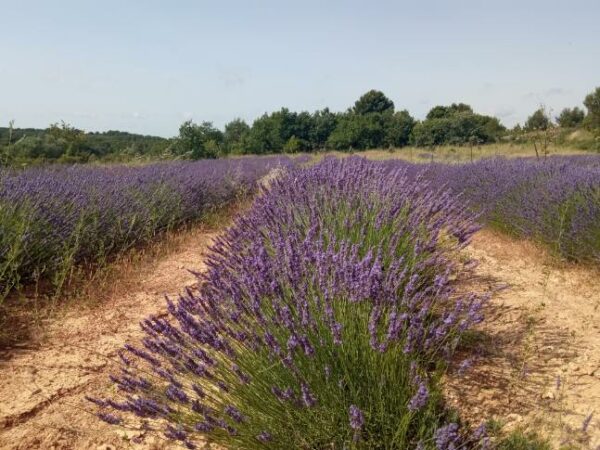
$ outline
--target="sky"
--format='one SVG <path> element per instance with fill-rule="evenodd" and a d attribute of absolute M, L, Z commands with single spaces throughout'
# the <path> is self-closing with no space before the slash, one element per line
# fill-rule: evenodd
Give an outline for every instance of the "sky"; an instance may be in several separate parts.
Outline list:
<path fill-rule="evenodd" d="M 15 127 L 41 127 L 63 120 L 85 131 L 119 130 L 170 137 L 175 135 L 184 120 L 209 121 L 220 127 L 237 116 L 250 122 L 262 114 L 284 107 L 297 111 L 329 108 L 337 112 L 349 108 L 360 95 L 371 89 L 379 89 L 394 101 L 397 109 L 408 109 L 413 116 L 422 119 L 432 106 L 462 101 L 470 104 L 478 112 L 497 116 L 508 127 L 522 121 L 542 104 L 555 115 L 564 107 L 581 106 L 584 96 L 600 84 L 600 1 L 561 0 L 481 1 L 446 0 L 297 1 L 155 0 L 0 1 L 0 127 L 15 119 Z"/>

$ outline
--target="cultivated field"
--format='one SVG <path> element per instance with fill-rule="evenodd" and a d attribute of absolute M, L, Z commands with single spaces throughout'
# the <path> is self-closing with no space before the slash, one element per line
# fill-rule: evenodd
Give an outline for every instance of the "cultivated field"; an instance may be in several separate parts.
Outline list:
<path fill-rule="evenodd" d="M 6 331 L 29 308 L 37 308 L 27 322 L 27 333 L 8 332 L 0 367 L 0 448 L 110 449 L 114 448 L 431 449 L 596 449 L 600 440 L 600 156 L 570 150 L 537 160 L 530 147 L 485 146 L 459 149 L 437 148 L 434 158 L 425 150 L 369 151 L 359 156 L 323 155 L 312 160 L 277 157 L 170 163 L 137 167 L 80 167 L 0 172 L 0 283 L 6 296 L 2 311 Z M 492 158 L 501 152 L 510 158 Z"/>

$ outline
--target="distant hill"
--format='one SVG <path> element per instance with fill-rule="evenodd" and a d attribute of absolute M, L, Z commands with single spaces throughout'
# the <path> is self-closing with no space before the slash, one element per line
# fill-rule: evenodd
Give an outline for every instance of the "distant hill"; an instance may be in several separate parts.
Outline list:
<path fill-rule="evenodd" d="M 84 162 L 94 159 L 111 160 L 128 160 L 134 158 L 146 158 L 153 159 L 165 153 L 173 141 L 162 137 L 145 135 L 113 130 L 102 132 L 84 132 L 64 124 L 46 129 L 26 128 L 15 128 L 11 131 L 8 127 L 0 127 L 0 158 L 6 163 L 17 163 L 41 161 Z"/>

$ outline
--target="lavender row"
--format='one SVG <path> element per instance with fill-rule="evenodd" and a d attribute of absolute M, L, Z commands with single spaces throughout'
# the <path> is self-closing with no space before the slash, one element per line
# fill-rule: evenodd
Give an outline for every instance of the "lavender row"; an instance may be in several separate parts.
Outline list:
<path fill-rule="evenodd" d="M 485 159 L 472 163 L 456 165 L 438 164 L 418 165 L 399 160 L 387 160 L 380 163 L 387 170 L 404 170 L 414 178 L 418 173 L 434 187 L 448 189 L 469 205 L 473 212 L 479 216 L 479 221 L 517 236 L 530 238 L 546 245 L 556 254 L 569 260 L 600 263 L 600 156 L 590 155 L 586 156 L 555 156 L 540 160 L 529 158 L 505 159 L 501 158 Z"/>
<path fill-rule="evenodd" d="M 123 427 L 153 431 L 190 449 L 205 439 L 233 448 L 415 448 L 440 449 L 485 447 L 487 440 L 481 429 L 467 437 L 443 408 L 438 380 L 462 333 L 483 319 L 480 311 L 486 299 L 473 294 L 459 294 L 451 281 L 465 269 L 463 260 L 456 257 L 478 228 L 473 214 L 451 194 L 434 188 L 418 175 L 354 157 L 343 160 L 327 159 L 313 167 L 288 170 L 256 199 L 250 211 L 239 219 L 213 245 L 206 272 L 198 275 L 200 288 L 169 302 L 169 317 L 150 317 L 141 324 L 145 336 L 139 345 L 127 345 L 120 354 L 120 372 L 111 375 L 117 394 L 103 398 L 91 398 L 102 421 Z"/>
<path fill-rule="evenodd" d="M 458 166 L 437 166 L 434 170 L 436 182 L 444 184 L 463 196 L 481 215 L 483 221 L 515 235 L 530 238 L 547 245 L 557 254 L 570 260 L 600 263 L 600 156 L 550 157 L 542 162 L 532 158 L 483 160 L 475 163 Z"/>
<path fill-rule="evenodd" d="M 21 171 L 0 170 L 0 292 L 5 294 L 16 285 L 47 277 L 58 286 L 72 266 L 82 262 L 94 262 L 152 238 L 155 234 L 183 222 L 198 218 L 255 188 L 257 180 L 274 167 L 291 165 L 291 159 L 271 157 L 228 160 L 164 163 L 137 167 L 119 166 L 96 167 L 82 166 L 33 168 Z"/>

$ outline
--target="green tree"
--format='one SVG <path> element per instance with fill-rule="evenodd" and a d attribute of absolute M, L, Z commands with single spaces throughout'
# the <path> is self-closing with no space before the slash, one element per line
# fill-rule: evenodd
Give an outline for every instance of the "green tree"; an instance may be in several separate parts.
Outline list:
<path fill-rule="evenodd" d="M 215 158 L 219 156 L 221 145 L 223 142 L 223 133 L 214 127 L 211 122 L 203 122 L 200 124 L 196 124 L 189 119 L 180 126 L 179 133 L 175 146 L 175 150 L 177 154 L 194 159 Z"/>
<path fill-rule="evenodd" d="M 241 119 L 237 118 L 226 124 L 224 130 L 224 143 L 228 153 L 244 153 L 244 149 L 250 129 L 249 125 Z"/>
<path fill-rule="evenodd" d="M 247 147 L 250 153 L 259 154 L 268 153 L 281 152 L 285 144 L 293 137 L 297 139 L 300 150 L 306 150 L 311 148 L 311 137 L 313 134 L 313 119 L 309 113 L 305 112 L 297 113 L 289 111 L 286 107 L 270 114 L 266 114 L 255 120 L 250 130 Z"/>
<path fill-rule="evenodd" d="M 299 150 L 309 150 L 316 147 L 312 140 L 314 124 L 313 116 L 309 113 L 304 111 L 299 113 L 295 113 L 292 115 L 293 123 L 291 136 L 285 135 L 284 138 L 291 139 L 291 137 L 298 139 Z"/>
<path fill-rule="evenodd" d="M 338 124 L 338 115 L 332 112 L 327 108 L 314 112 L 312 116 L 312 126 L 309 140 L 313 149 L 321 149 L 325 148 L 328 139 Z"/>
<path fill-rule="evenodd" d="M 356 101 L 352 111 L 356 114 L 363 115 L 371 113 L 381 113 L 389 111 L 394 112 L 394 103 L 380 91 L 375 90 L 371 90 L 364 94 Z"/>
<path fill-rule="evenodd" d="M 280 134 L 281 134 L 281 126 L 280 121 L 275 118 L 271 115 L 265 113 L 264 115 L 254 121 L 252 126 L 248 135 L 247 147 L 248 153 L 256 154 L 260 154 L 276 152 L 281 150 L 285 141 L 282 141 Z"/>
<path fill-rule="evenodd" d="M 392 114 L 387 114 L 383 115 L 385 132 L 384 141 L 384 146 L 389 147 L 402 147 L 408 145 L 410 140 L 411 134 L 416 123 L 415 119 L 411 116 L 407 110 L 403 110 Z"/>
<path fill-rule="evenodd" d="M 430 118 L 416 124 L 413 130 L 412 137 L 414 145 L 421 147 L 430 147 L 444 144 L 448 142 L 448 137 L 451 127 L 451 119 L 445 118 Z"/>
<path fill-rule="evenodd" d="M 382 114 L 374 113 L 363 115 L 348 113 L 341 116 L 336 127 L 329 137 L 327 144 L 329 148 L 340 150 L 363 149 L 382 147 L 384 144 L 386 135 L 383 116 Z"/>
<path fill-rule="evenodd" d="M 452 114 L 437 118 L 430 118 L 419 123 L 414 127 L 412 137 L 413 141 L 416 146 L 434 146 L 447 144 L 454 145 L 463 145 L 475 142 L 480 143 L 488 143 L 497 141 L 501 135 L 505 132 L 505 127 L 501 125 L 497 118 L 473 113 L 464 112 Z"/>
<path fill-rule="evenodd" d="M 591 128 L 600 128 L 600 87 L 597 87 L 593 92 L 587 95 L 584 101 L 584 104 L 587 109 L 587 115 L 585 119 L 585 124 Z"/>
<path fill-rule="evenodd" d="M 55 149 L 57 147 L 62 150 L 61 155 L 62 159 L 68 161 L 83 161 L 87 160 L 92 152 L 86 144 L 86 133 L 74 127 L 63 121 L 60 123 L 51 124 L 46 131 L 46 147 Z M 42 155 L 47 151 L 41 150 Z M 49 153 L 55 153 L 51 149 Z"/>
<path fill-rule="evenodd" d="M 580 126 L 582 124 L 585 117 L 585 112 L 581 109 L 577 107 L 571 108 L 564 108 L 556 119 L 559 126 L 565 128 L 572 128 Z"/>
<path fill-rule="evenodd" d="M 446 118 L 460 113 L 473 114 L 474 112 L 471 106 L 464 103 L 453 103 L 448 106 L 443 106 L 439 105 L 432 108 L 427 114 L 426 119 L 435 119 Z"/>
<path fill-rule="evenodd" d="M 551 127 L 551 123 L 550 119 L 543 108 L 538 108 L 527 120 L 524 127 L 526 131 L 530 131 L 545 130 Z"/>

